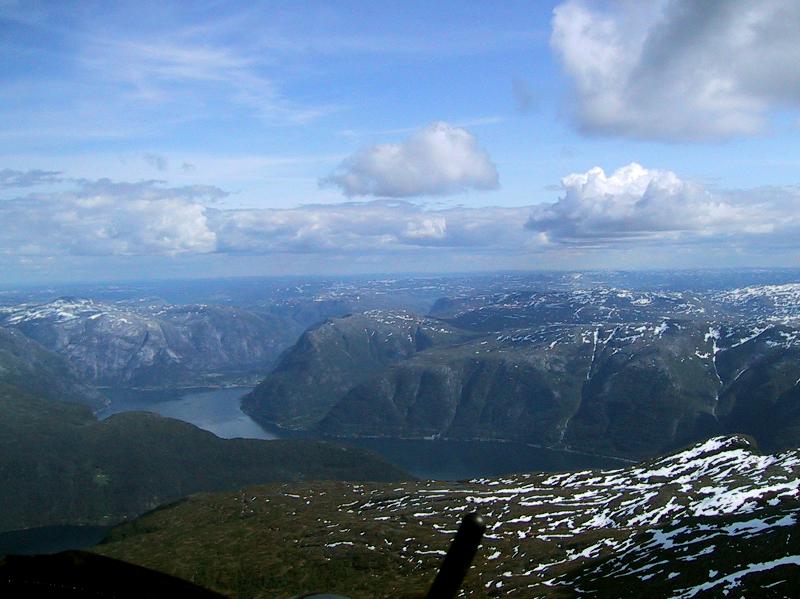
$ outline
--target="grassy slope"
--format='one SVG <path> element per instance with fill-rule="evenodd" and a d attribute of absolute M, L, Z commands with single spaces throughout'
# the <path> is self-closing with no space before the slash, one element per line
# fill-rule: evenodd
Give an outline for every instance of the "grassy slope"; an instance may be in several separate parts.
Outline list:
<path fill-rule="evenodd" d="M 411 520 L 408 527 L 383 526 L 337 510 L 340 504 L 361 499 L 347 484 L 332 482 L 309 485 L 269 485 L 249 488 L 239 492 L 196 496 L 169 508 L 153 512 L 142 519 L 115 529 L 109 542 L 94 548 L 95 552 L 168 573 L 233 597 L 283 598 L 310 592 L 328 592 L 358 599 L 389 596 L 401 599 L 422 596 L 431 582 L 441 556 L 428 555 L 416 569 L 411 569 L 400 552 L 407 537 L 431 534 Z M 331 530 L 344 530 L 359 541 L 356 546 L 325 547 Z M 380 485 L 381 496 L 390 496 L 393 485 Z M 391 547 L 386 551 L 368 551 L 364 544 L 380 547 Z M 446 551 L 449 540 L 442 536 L 441 549 Z"/>
<path fill-rule="evenodd" d="M 463 587 L 466 596 L 567 597 L 578 587 L 605 597 L 679 596 L 683 590 L 714 580 L 719 593 L 727 576 L 747 569 L 747 565 L 798 555 L 800 532 L 795 524 L 800 508 L 794 481 L 800 473 L 797 451 L 765 459 L 745 438 L 712 441 L 680 454 L 616 471 L 519 475 L 498 480 L 380 484 L 315 483 L 254 486 L 234 493 L 199 495 L 115 529 L 107 543 L 93 549 L 98 553 L 156 569 L 237 598 L 283 598 L 303 593 L 325 591 L 359 599 L 421 597 L 432 580 L 463 512 L 478 509 L 490 528 Z M 776 585 L 776 596 L 784 596 L 800 582 L 800 568 L 783 566 L 746 577 L 738 591 L 752 597 L 765 585 Z M 744 506 L 736 501 L 747 496 Z"/>

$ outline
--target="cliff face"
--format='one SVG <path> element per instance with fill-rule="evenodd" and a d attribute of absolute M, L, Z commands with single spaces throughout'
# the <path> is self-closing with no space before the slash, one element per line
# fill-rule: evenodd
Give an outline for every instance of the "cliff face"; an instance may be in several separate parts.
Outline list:
<path fill-rule="evenodd" d="M 720 387 L 709 364 L 695 354 L 695 341 L 702 340 L 701 330 L 666 326 L 664 331 L 654 326 L 640 333 L 620 327 L 561 329 L 558 339 L 548 336 L 538 340 L 482 338 L 454 347 L 432 349 L 397 364 L 348 390 L 318 426 L 320 431 L 340 435 L 428 436 L 505 439 L 639 458 L 670 449 L 717 431 L 721 425 L 713 415 Z"/>

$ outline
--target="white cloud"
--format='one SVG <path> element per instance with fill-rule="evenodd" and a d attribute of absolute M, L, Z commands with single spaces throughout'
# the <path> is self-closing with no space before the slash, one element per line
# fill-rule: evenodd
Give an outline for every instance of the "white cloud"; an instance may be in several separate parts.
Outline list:
<path fill-rule="evenodd" d="M 576 95 L 574 117 L 585 132 L 664 140 L 710 140 L 757 133 L 763 129 L 771 109 L 800 107 L 800 4 L 794 0 L 713 0 L 709 1 L 679 0 L 642 3 L 623 2 L 608 10 L 577 0 L 569 0 L 555 8 L 551 41 L 573 81 Z"/>
<path fill-rule="evenodd" d="M 747 241 L 751 243 L 773 243 L 780 238 L 792 235 L 800 230 L 800 193 L 795 189 L 759 189 L 744 191 L 712 191 L 694 183 L 681 180 L 674 172 L 647 169 L 633 162 L 607 175 L 599 166 L 579 174 L 572 174 L 562 179 L 563 196 L 555 203 L 533 206 L 526 227 L 543 235 L 552 243 L 569 245 L 610 246 L 637 241 L 695 243 Z"/>
<path fill-rule="evenodd" d="M 263 255 L 277 253 L 308 253 L 347 255 L 406 251 L 424 248 L 461 248 L 469 251 L 499 248 L 514 250 L 525 247 L 532 236 L 523 228 L 528 208 L 457 208 L 433 210 L 404 201 L 347 202 L 330 205 L 308 205 L 290 209 L 227 209 L 214 204 L 225 192 L 213 186 L 164 187 L 161 182 L 117 183 L 102 179 L 97 181 L 73 180 L 78 186 L 77 191 L 34 194 L 0 202 L 0 254 L 24 256 L 70 255 L 83 256 L 123 255 L 165 255 L 219 253 Z"/>
<path fill-rule="evenodd" d="M 347 196 L 373 196 L 398 198 L 425 195 L 440 195 L 473 189 L 493 189 L 499 186 L 499 176 L 496 168 L 485 151 L 479 147 L 475 139 L 467 130 L 438 121 L 414 133 L 401 143 L 382 144 L 369 147 L 358 152 L 343 162 L 337 171 L 322 182 L 339 186 Z"/>

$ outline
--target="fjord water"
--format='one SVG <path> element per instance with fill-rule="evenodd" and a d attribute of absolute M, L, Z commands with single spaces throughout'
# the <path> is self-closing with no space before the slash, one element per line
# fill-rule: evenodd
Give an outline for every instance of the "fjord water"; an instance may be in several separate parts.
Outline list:
<path fill-rule="evenodd" d="M 483 440 L 471 441 L 431 439 L 357 438 L 327 438 L 327 440 L 353 445 L 374 451 L 416 477 L 423 479 L 458 480 L 523 472 L 542 471 L 550 472 L 594 468 L 614 468 L 624 466 L 626 462 L 610 458 L 573 452 L 536 447 L 522 443 Z M 240 399 L 250 391 L 249 387 L 220 389 L 149 391 L 119 391 L 109 394 L 112 404 L 98 414 L 101 419 L 123 411 L 144 410 L 185 421 L 225 438 L 240 438 L 273 439 L 290 436 L 309 436 L 270 427 L 266 430 L 241 411 Z"/>
<path fill-rule="evenodd" d="M 537 447 L 522 443 L 474 440 L 430 440 L 379 438 L 344 439 L 344 442 L 377 452 L 390 461 L 420 479 L 459 480 L 500 476 L 514 473 L 537 472 L 555 472 L 601 468 L 609 469 L 627 466 L 629 462 L 608 457 Z"/>
<path fill-rule="evenodd" d="M 268 440 L 279 438 L 276 434 L 267 431 L 240 410 L 240 401 L 253 387 L 238 387 L 234 388 L 179 390 L 151 391 L 120 390 L 107 392 L 112 404 L 98 412 L 98 418 L 105 419 L 113 414 L 129 411 L 145 411 L 154 412 L 166 417 L 182 420 L 209 431 L 222 438 L 251 438 Z"/>

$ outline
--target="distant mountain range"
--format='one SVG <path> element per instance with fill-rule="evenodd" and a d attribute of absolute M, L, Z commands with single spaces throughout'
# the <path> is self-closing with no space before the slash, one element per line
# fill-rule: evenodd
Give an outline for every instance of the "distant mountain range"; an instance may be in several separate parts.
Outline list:
<path fill-rule="evenodd" d="M 266 591 L 278 597 L 321 591 L 356 597 L 421 597 L 429 586 L 463 514 L 478 510 L 489 527 L 464 585 L 464 597 L 565 597 L 591 594 L 606 597 L 795 596 L 800 580 L 800 493 L 800 450 L 761 456 L 746 437 L 717 437 L 669 456 L 620 470 L 551 474 L 527 474 L 457 483 L 428 481 L 387 484 L 322 483 L 257 486 L 239 492 L 195 497 L 117 528 L 97 552 L 176 575 L 229 595 L 247 596 Z"/>
<path fill-rule="evenodd" d="M 329 320 L 305 332 L 242 405 L 256 420 L 338 436 L 380 436 L 515 440 L 545 446 L 639 459 L 657 455 L 718 433 L 750 433 L 767 449 L 800 445 L 800 283 L 706 292 L 642 291 L 601 287 L 479 294 L 439 300 L 427 318 L 399 311 L 375 311 Z"/>
<path fill-rule="evenodd" d="M 125 387 L 166 387 L 209 384 L 243 377 L 251 379 L 269 368 L 281 351 L 293 342 L 308 323 L 296 320 L 290 316 L 255 312 L 236 307 L 208 305 L 172 305 L 159 301 L 133 301 L 118 303 L 102 303 L 80 298 L 61 298 L 47 303 L 0 308 L 0 326 L 18 330 L 44 347 L 65 357 L 84 381 L 102 386 Z"/>

